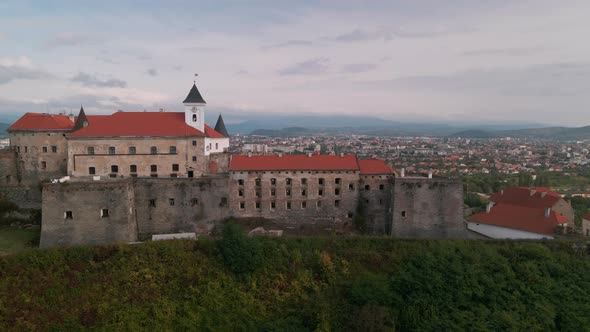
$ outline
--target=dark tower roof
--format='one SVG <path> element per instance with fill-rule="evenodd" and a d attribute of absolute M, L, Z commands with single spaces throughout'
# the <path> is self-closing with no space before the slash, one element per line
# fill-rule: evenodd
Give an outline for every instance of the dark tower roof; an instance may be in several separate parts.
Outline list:
<path fill-rule="evenodd" d="M 217 122 L 214 129 L 221 134 L 226 137 L 229 137 L 229 135 L 226 128 L 222 117 L 220 113 Z"/>
<path fill-rule="evenodd" d="M 86 115 L 85 114 L 83 107 L 81 105 L 81 108 L 79 114 L 76 119 L 73 130 L 75 131 L 83 128 L 88 124 L 88 120 Z"/>
<path fill-rule="evenodd" d="M 201 103 L 206 104 L 205 100 L 204 100 L 196 86 L 196 84 L 193 84 L 193 86 L 190 91 L 189 93 L 183 102 L 184 103 Z"/>

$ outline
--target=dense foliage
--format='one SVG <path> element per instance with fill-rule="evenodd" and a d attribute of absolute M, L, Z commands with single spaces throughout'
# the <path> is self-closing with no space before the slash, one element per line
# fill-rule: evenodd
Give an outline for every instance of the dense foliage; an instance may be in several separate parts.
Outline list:
<path fill-rule="evenodd" d="M 360 330 L 364 331 L 411 330 L 449 331 L 522 330 L 534 331 L 547 330 L 583 331 L 590 329 L 590 258 L 587 251 L 581 253 L 573 250 L 571 243 L 551 242 L 436 241 L 399 240 L 384 238 L 310 238 L 294 239 L 246 238 L 231 228 L 225 232 L 228 239 L 221 241 L 171 241 L 129 245 L 32 250 L 0 258 L 0 330 L 74 330 L 91 327 L 103 330 L 298 331 Z"/>

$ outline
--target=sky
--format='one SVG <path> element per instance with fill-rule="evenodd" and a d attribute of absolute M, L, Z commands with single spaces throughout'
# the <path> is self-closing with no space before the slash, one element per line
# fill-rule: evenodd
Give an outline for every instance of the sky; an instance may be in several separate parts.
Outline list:
<path fill-rule="evenodd" d="M 523 122 L 573 126 L 590 125 L 590 46 L 588 42 L 590 1 L 508 0 L 473 1 L 467 0 L 311 1 L 307 0 L 199 1 L 110 1 L 0 1 L 0 115 L 13 113 L 77 111 L 81 105 L 90 114 L 148 110 L 183 111 L 182 101 L 195 80 L 211 112 L 222 113 L 226 122 L 232 123 L 272 114 L 340 115 L 375 117 L 398 121 L 504 123 Z"/>

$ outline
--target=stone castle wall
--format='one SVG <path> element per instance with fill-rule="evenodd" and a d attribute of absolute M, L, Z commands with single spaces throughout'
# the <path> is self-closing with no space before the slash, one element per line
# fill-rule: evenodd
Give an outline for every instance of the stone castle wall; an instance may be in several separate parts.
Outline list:
<path fill-rule="evenodd" d="M 396 178 L 394 185 L 393 212 L 391 227 L 391 234 L 396 237 L 423 238 L 464 238 L 466 234 L 463 216 L 463 188 L 460 180 L 417 178 L 405 178 Z"/>

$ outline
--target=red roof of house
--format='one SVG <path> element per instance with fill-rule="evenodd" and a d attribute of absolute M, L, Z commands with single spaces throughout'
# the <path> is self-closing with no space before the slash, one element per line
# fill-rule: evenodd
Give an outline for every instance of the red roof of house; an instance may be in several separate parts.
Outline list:
<path fill-rule="evenodd" d="M 359 166 L 355 155 L 349 154 L 342 157 L 334 155 L 312 155 L 311 157 L 306 155 L 286 155 L 282 156 L 274 155 L 250 156 L 244 155 L 233 155 L 229 167 L 230 171 L 282 171 L 286 170 L 290 171 L 307 170 L 332 170 L 340 171 L 359 170 Z"/>
<path fill-rule="evenodd" d="M 511 187 L 503 189 L 504 190 L 495 194 L 489 200 L 498 204 L 502 203 L 534 208 L 540 208 L 551 207 L 561 199 L 560 195 L 545 187 Z"/>
<path fill-rule="evenodd" d="M 11 131 L 15 131 L 19 130 L 28 131 L 33 131 L 70 130 L 73 128 L 74 124 L 67 115 L 32 113 L 26 113 L 6 130 Z"/>
<path fill-rule="evenodd" d="M 381 160 L 377 159 L 370 159 L 366 160 L 358 160 L 360 171 L 360 175 L 383 174 L 392 174 L 393 170 L 388 164 Z"/>
<path fill-rule="evenodd" d="M 548 217 L 545 217 L 545 209 L 541 208 L 526 207 L 507 204 L 499 204 L 491 208 L 490 213 L 483 212 L 472 215 L 469 219 L 472 222 L 492 225 L 547 235 L 555 234 L 555 226 L 568 222 L 567 218 L 555 211 L 551 211 Z"/>
<path fill-rule="evenodd" d="M 223 138 L 224 136 L 205 124 L 205 134 L 202 132 L 186 124 L 184 112 L 124 112 L 120 111 L 111 115 L 93 116 L 87 116 L 89 125 L 74 132 L 69 135 L 71 137 L 106 137 L 153 136 L 205 136 L 215 138 Z"/>

